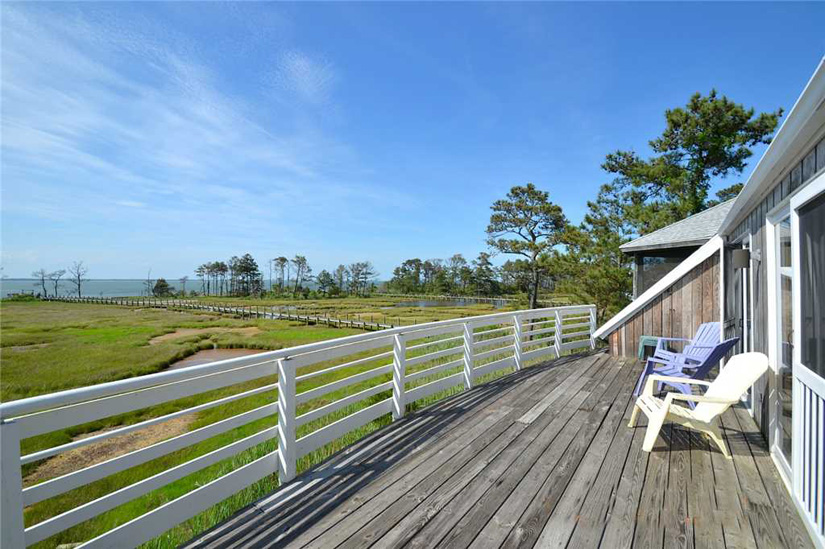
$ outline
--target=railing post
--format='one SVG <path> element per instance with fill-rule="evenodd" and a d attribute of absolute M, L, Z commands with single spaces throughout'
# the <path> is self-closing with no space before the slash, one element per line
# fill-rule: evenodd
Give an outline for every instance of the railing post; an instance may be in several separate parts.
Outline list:
<path fill-rule="evenodd" d="M 280 485 L 293 479 L 296 473 L 296 430 L 295 426 L 296 406 L 296 374 L 288 359 L 279 359 L 277 363 L 278 371 L 278 421 L 279 433 L 278 440 L 280 467 L 279 472 Z"/>
<path fill-rule="evenodd" d="M 463 336 L 464 358 L 464 379 L 465 389 L 470 389 L 473 387 L 474 375 L 473 369 L 474 361 L 474 346 L 473 327 L 470 321 L 463 323 Z"/>
<path fill-rule="evenodd" d="M 563 336 L 562 316 L 557 308 L 554 312 L 554 345 L 557 358 L 561 356 L 561 348 Z"/>
<path fill-rule="evenodd" d="M 596 316 L 596 308 L 592 307 L 589 311 L 590 315 L 590 342 L 591 350 L 594 350 L 596 346 L 596 342 L 593 335 L 596 330 L 597 325 Z"/>
<path fill-rule="evenodd" d="M 406 407 L 405 380 L 406 344 L 406 337 L 403 333 L 394 335 L 393 348 L 393 419 L 398 420 L 404 416 Z"/>
<path fill-rule="evenodd" d="M 513 319 L 514 341 L 514 355 L 516 372 L 522 369 L 522 340 L 521 319 L 518 314 L 514 314 Z"/>
<path fill-rule="evenodd" d="M 13 421 L 5 421 L 0 424 L 0 546 L 4 549 L 21 549 L 25 547 L 25 538 L 23 514 L 22 481 L 20 453 L 20 443 L 19 426 Z"/>

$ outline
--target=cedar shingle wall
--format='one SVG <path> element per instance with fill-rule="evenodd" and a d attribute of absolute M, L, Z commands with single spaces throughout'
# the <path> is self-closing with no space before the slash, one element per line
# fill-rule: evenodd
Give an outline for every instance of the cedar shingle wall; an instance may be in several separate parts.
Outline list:
<path fill-rule="evenodd" d="M 609 336 L 609 350 L 615 356 L 635 357 L 638 353 L 639 336 L 644 335 L 686 338 L 691 339 L 701 323 L 720 320 L 719 297 L 719 254 L 715 253 L 663 292 L 641 310 L 616 328 Z"/>

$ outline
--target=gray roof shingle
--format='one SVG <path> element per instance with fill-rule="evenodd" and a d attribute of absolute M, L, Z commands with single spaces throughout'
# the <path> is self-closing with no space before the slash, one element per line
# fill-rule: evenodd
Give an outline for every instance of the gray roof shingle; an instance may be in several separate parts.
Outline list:
<path fill-rule="evenodd" d="M 706 210 L 624 244 L 619 248 L 624 252 L 628 253 L 647 250 L 660 249 L 688 246 L 700 246 L 716 235 L 723 221 L 733 205 L 735 199 L 731 199 Z"/>

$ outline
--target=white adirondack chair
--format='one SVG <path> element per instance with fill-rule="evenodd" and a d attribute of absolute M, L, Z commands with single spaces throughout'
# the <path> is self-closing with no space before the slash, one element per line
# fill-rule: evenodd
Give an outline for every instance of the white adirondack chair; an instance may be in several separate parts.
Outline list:
<path fill-rule="evenodd" d="M 761 353 L 750 352 L 737 355 L 731 358 L 713 382 L 654 375 L 648 377 L 643 393 L 638 397 L 628 427 L 635 427 L 640 410 L 648 417 L 648 425 L 642 448 L 647 452 L 651 451 L 663 424 L 667 421 L 671 421 L 706 434 L 718 445 L 725 456 L 730 459 L 730 454 L 719 430 L 718 419 L 731 405 L 735 404 L 754 382 L 768 370 L 768 357 Z M 704 395 L 688 395 L 670 392 L 663 399 L 653 396 L 654 384 L 658 381 L 668 381 L 707 386 Z M 697 403 L 694 410 L 676 403 L 673 401 L 692 401 Z"/>

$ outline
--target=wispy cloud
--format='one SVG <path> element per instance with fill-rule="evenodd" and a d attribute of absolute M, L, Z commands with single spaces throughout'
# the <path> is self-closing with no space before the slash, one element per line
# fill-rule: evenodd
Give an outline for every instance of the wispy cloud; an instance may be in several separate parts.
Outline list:
<path fill-rule="evenodd" d="M 312 215 L 321 225 L 343 219 L 350 223 L 362 223 L 368 210 L 406 201 L 396 193 L 381 193 L 360 178 L 366 173 L 353 149 L 322 126 L 297 117 L 293 108 L 296 98 L 308 109 L 334 104 L 334 85 L 340 74 L 331 62 L 289 46 L 274 54 L 275 89 L 239 94 L 232 75 L 211 62 L 197 42 L 144 17 L 120 18 L 85 7 L 54 12 L 49 6 L 3 5 L 2 153 L 4 229 L 11 223 L 62 222 L 93 231 L 117 221 L 121 231 L 188 230 L 214 241 L 229 234 L 271 242 L 301 235 L 300 225 Z M 4 230 L 4 250 L 11 252 L 35 247 L 37 243 L 16 240 L 16 230 Z M 240 49 L 269 46 L 261 30 Z M 280 94 L 280 100 L 272 100 L 271 93 Z"/>
<path fill-rule="evenodd" d="M 331 62 L 313 59 L 303 52 L 293 50 L 285 52 L 281 55 L 278 63 L 275 78 L 276 85 L 286 91 L 293 93 L 303 100 L 314 104 L 327 102 L 330 98 L 331 92 L 337 76 Z"/>
<path fill-rule="evenodd" d="M 143 208 L 146 204 L 142 202 L 137 201 L 125 200 L 119 200 L 115 202 L 116 205 L 131 208 Z"/>

